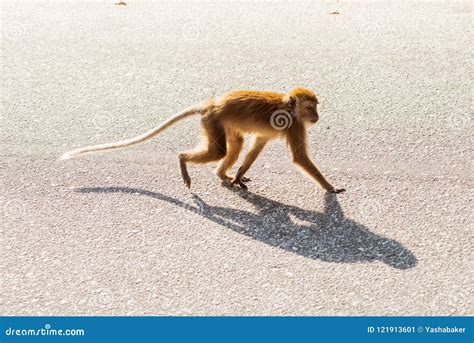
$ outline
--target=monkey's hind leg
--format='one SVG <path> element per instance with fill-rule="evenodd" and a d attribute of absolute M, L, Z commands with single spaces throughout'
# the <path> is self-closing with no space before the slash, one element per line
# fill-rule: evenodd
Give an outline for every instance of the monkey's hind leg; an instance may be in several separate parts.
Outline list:
<path fill-rule="evenodd" d="M 225 185 L 231 185 L 232 178 L 227 175 L 228 170 L 234 165 L 237 160 L 242 149 L 244 140 L 242 136 L 236 133 L 230 133 L 226 133 L 227 153 L 225 157 L 221 162 L 219 166 L 216 171 L 217 176 L 222 180 Z"/>
<path fill-rule="evenodd" d="M 187 151 L 179 154 L 179 158 L 181 174 L 186 187 L 190 188 L 191 180 L 187 168 L 187 163 L 189 162 L 195 164 L 202 164 L 220 160 L 226 155 L 226 137 L 224 129 L 220 126 L 212 122 L 202 120 L 203 131 L 207 138 L 207 149 L 196 151 Z"/>

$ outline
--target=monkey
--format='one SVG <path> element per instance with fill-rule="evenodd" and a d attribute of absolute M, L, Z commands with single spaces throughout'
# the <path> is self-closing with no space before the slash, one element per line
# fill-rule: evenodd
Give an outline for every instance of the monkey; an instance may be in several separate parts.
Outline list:
<path fill-rule="evenodd" d="M 337 193 L 346 191 L 342 188 L 336 188 L 328 181 L 318 169 L 309 156 L 307 144 L 307 129 L 319 120 L 319 115 L 317 107 L 319 103 L 315 93 L 311 90 L 299 87 L 294 89 L 287 93 L 279 93 L 263 91 L 252 91 L 244 90 L 228 92 L 219 97 L 200 104 L 189 107 L 179 112 L 155 128 L 143 134 L 133 138 L 113 143 L 96 145 L 73 150 L 62 155 L 59 159 L 68 159 L 99 152 L 103 152 L 121 149 L 144 143 L 180 121 L 195 115 L 201 115 L 200 122 L 204 136 L 207 141 L 204 148 L 182 152 L 178 154 L 179 164 L 182 178 L 186 187 L 190 188 L 191 180 L 187 168 L 188 163 L 195 164 L 203 164 L 213 162 L 219 162 L 216 173 L 223 183 L 229 186 L 239 185 L 242 189 L 247 190 L 246 182 L 250 180 L 244 176 L 269 141 L 276 139 L 285 139 L 292 154 L 293 163 L 328 192 Z M 254 139 L 239 169 L 233 179 L 227 173 L 236 162 L 243 148 L 245 134 L 254 134 Z"/>

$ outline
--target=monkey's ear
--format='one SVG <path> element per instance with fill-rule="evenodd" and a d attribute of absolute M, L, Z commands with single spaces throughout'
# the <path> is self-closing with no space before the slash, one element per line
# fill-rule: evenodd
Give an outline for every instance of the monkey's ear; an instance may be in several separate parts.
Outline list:
<path fill-rule="evenodd" d="M 290 113 L 294 113 L 295 108 L 296 104 L 296 98 L 295 96 L 291 96 L 288 98 L 287 105 L 288 111 L 290 111 Z"/>

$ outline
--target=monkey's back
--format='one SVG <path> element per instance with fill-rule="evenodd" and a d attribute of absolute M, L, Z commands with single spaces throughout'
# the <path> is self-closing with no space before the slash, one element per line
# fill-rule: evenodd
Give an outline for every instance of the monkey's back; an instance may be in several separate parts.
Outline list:
<path fill-rule="evenodd" d="M 284 94 L 261 91 L 252 91 L 242 90 L 227 93 L 214 101 L 213 108 L 208 115 L 211 117 L 215 116 L 224 123 L 227 129 L 231 129 L 239 131 L 243 133 L 263 133 L 270 136 L 277 135 L 279 132 L 274 129 L 271 124 L 271 117 L 274 112 L 281 110 L 284 103 L 283 100 Z"/>

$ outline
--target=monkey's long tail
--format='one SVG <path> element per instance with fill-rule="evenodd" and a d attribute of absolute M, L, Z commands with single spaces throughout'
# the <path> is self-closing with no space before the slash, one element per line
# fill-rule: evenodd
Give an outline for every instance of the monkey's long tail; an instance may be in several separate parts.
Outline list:
<path fill-rule="evenodd" d="M 136 137 L 112 143 L 102 144 L 76 149 L 63 154 L 60 158 L 62 160 L 74 158 L 88 154 L 103 152 L 127 148 L 147 142 L 165 130 L 182 120 L 197 114 L 201 114 L 205 107 L 203 106 L 193 106 L 183 110 L 167 120 L 157 127 L 143 134 Z"/>

